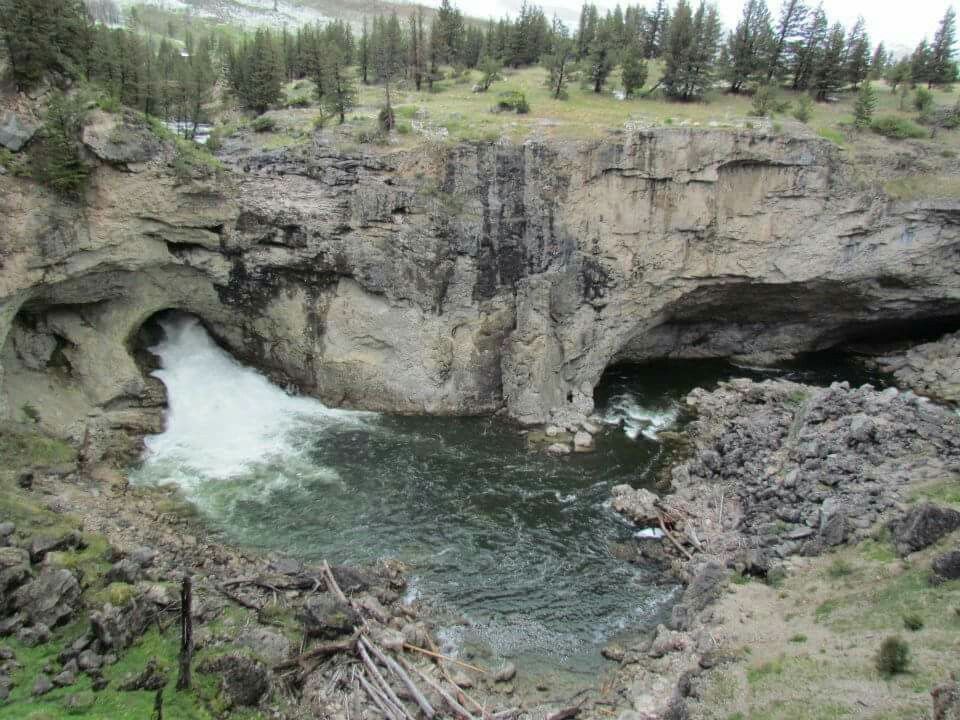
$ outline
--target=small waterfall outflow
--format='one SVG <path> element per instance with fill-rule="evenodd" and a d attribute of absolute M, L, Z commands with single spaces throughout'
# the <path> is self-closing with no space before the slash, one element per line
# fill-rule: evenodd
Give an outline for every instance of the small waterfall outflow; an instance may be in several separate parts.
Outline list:
<path fill-rule="evenodd" d="M 174 475 L 168 479 L 190 488 L 201 479 L 226 479 L 279 459 L 292 460 L 301 455 L 303 448 L 294 435 L 304 427 L 358 421 L 366 414 L 332 409 L 313 399 L 289 395 L 255 370 L 243 366 L 217 345 L 195 317 L 177 312 L 158 321 L 163 331 L 163 338 L 149 350 L 160 358 L 160 369 L 151 373 L 165 384 L 169 396 L 164 433 L 145 438 L 147 465 L 162 467 Z"/>

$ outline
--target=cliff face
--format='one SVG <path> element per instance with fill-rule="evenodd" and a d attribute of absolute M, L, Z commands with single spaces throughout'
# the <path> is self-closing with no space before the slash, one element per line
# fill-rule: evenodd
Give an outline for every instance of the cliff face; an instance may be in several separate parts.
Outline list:
<path fill-rule="evenodd" d="M 117 151 L 96 171 L 84 208 L 68 207 L 27 182 L 0 176 L 0 212 L 6 220 L 0 250 L 0 357 L 7 371 L 1 392 L 9 415 L 53 383 L 64 398 L 52 423 L 76 436 L 90 432 L 90 411 L 108 425 L 143 422 L 135 410 L 149 403 L 152 391 L 132 353 L 139 328 L 157 311 L 173 308 L 195 313 L 234 354 L 330 403 L 405 413 L 474 414 L 505 410 L 521 422 L 570 421 L 592 409 L 592 389 L 611 362 L 659 357 L 776 356 L 825 347 L 878 323 L 960 315 L 960 203 L 895 203 L 859 187 L 832 145 L 822 140 L 692 129 L 662 129 L 591 144 L 465 145 L 378 157 L 339 152 L 319 143 L 303 152 L 225 153 L 230 170 L 222 180 L 177 183 L 167 170 L 168 148 L 125 164 Z"/>

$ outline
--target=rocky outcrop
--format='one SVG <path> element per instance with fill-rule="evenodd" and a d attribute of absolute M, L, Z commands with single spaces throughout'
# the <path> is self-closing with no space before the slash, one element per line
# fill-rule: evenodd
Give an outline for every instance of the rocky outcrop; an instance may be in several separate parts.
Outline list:
<path fill-rule="evenodd" d="M 831 547 L 867 537 L 880 520 L 897 518 L 892 524 L 895 544 L 902 554 L 921 549 L 957 527 L 960 514 L 949 509 L 919 504 L 899 517 L 901 490 L 909 485 L 960 477 L 960 421 L 956 414 L 917 395 L 892 388 L 880 391 L 868 386 L 851 389 L 847 383 L 834 383 L 830 388 L 817 388 L 786 381 L 732 380 L 711 392 L 695 389 L 686 400 L 698 416 L 687 429 L 692 441 L 692 457 L 671 470 L 672 493 L 656 501 L 657 518 L 665 518 L 675 546 L 689 557 L 696 553 L 754 574 L 764 574 L 771 563 L 795 554 L 812 555 Z M 632 505 L 622 506 L 623 492 L 614 499 L 614 508 L 632 515 Z"/>
<path fill-rule="evenodd" d="M 0 356 L 6 377 L 0 381 L 8 415 L 33 405 L 48 428 L 87 444 L 95 457 L 111 453 L 107 436 L 116 431 L 146 432 L 159 424 L 158 398 L 132 355 L 138 331 L 155 312 L 173 308 L 196 314 L 234 355 L 329 403 L 396 412 L 466 414 L 504 411 L 524 423 L 553 422 L 574 430 L 593 407 L 592 390 L 611 362 L 669 356 L 781 355 L 824 347 L 880 322 L 960 315 L 959 281 L 951 268 L 960 240 L 960 205 L 949 201 L 896 203 L 857 183 L 831 144 L 818 139 L 704 129 L 643 130 L 592 143 L 462 144 L 379 156 L 333 149 L 321 137 L 301 150 L 223 154 L 229 171 L 212 180 L 182 182 L 171 175 L 165 148 L 130 156 L 131 119 L 97 115 L 84 135 L 90 151 L 108 160 L 95 172 L 83 208 L 64 204 L 21 179 L 0 177 L 0 210 L 8 220 L 0 250 Z"/>
<path fill-rule="evenodd" d="M 960 403 L 960 332 L 946 335 L 939 340 L 914 346 L 903 354 L 878 359 L 878 363 L 885 372 L 892 373 L 900 383 L 923 395 L 954 404 Z"/>

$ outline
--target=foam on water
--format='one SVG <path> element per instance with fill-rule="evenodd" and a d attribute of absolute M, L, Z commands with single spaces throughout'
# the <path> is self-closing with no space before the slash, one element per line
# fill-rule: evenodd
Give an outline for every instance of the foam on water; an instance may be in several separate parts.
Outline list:
<path fill-rule="evenodd" d="M 260 373 L 241 365 L 214 343 L 200 323 L 187 315 L 160 321 L 166 337 L 150 350 L 160 357 L 162 368 L 152 373 L 167 386 L 169 402 L 164 433 L 146 437 L 146 465 L 170 474 L 169 479 L 190 489 L 203 480 L 230 478 L 282 460 L 286 471 L 273 474 L 269 484 L 283 484 L 295 478 L 300 470 L 295 461 L 303 455 L 304 444 L 296 432 L 308 424 L 312 426 L 361 422 L 371 414 L 331 409 L 313 399 L 293 396 L 274 385 Z M 329 469 L 319 469 L 333 480 L 337 474 Z"/>
<path fill-rule="evenodd" d="M 648 408 L 641 405 L 636 396 L 630 393 L 622 393 L 613 397 L 602 417 L 603 422 L 609 425 L 622 426 L 627 437 L 634 440 L 641 435 L 650 440 L 656 440 L 659 432 L 672 426 L 677 422 L 679 411 L 675 404 L 662 408 Z"/>

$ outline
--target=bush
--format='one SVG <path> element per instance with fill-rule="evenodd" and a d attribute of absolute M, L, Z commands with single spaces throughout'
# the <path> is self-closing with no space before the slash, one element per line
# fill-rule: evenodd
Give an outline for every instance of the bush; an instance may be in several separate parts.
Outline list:
<path fill-rule="evenodd" d="M 517 91 L 502 92 L 498 97 L 497 104 L 494 109 L 495 112 L 512 111 L 518 114 L 525 114 L 529 112 L 530 108 L 524 93 Z"/>
<path fill-rule="evenodd" d="M 793 113 L 793 117 L 802 123 L 806 124 L 811 119 L 813 110 L 813 100 L 808 94 L 804 93 L 797 99 L 797 103 Z"/>
<path fill-rule="evenodd" d="M 285 102 L 285 107 L 290 108 L 305 108 L 311 106 L 311 101 L 309 95 L 296 95 Z"/>
<path fill-rule="evenodd" d="M 767 85 L 763 85 L 756 90 L 752 98 L 751 107 L 749 115 L 757 117 L 764 117 L 771 113 L 774 100 L 773 90 Z"/>
<path fill-rule="evenodd" d="M 909 613 L 903 617 L 903 620 L 905 628 L 911 631 L 918 631 L 924 627 L 924 620 L 919 614 L 913 613 Z"/>
<path fill-rule="evenodd" d="M 873 131 L 884 136 L 896 139 L 919 138 L 927 137 L 928 131 L 907 119 L 889 115 L 876 117 L 871 123 L 871 127 Z"/>
<path fill-rule="evenodd" d="M 913 101 L 914 107 L 922 117 L 932 109 L 934 101 L 933 94 L 927 89 L 922 87 L 918 87 L 915 92 Z"/>
<path fill-rule="evenodd" d="M 274 119 L 266 116 L 260 116 L 252 122 L 251 126 L 254 131 L 258 133 L 273 132 L 276 128 L 276 123 Z"/>
<path fill-rule="evenodd" d="M 176 139 L 176 149 L 172 165 L 174 175 L 182 184 L 194 179 L 205 179 L 221 175 L 224 166 L 202 146 L 198 145 L 192 141 Z"/>
<path fill-rule="evenodd" d="M 884 640 L 877 654 L 876 665 L 880 674 L 888 677 L 905 672 L 909 664 L 909 645 L 898 636 L 891 636 Z"/>

